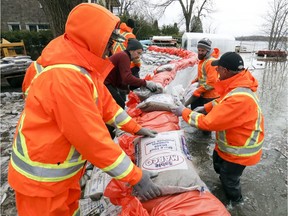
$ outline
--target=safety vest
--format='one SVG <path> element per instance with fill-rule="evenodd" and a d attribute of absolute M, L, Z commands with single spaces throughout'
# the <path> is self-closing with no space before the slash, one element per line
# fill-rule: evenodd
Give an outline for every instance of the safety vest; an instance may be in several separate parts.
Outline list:
<path fill-rule="evenodd" d="M 226 132 L 224 131 L 220 131 L 216 133 L 218 133 L 218 137 L 217 141 L 219 149 L 223 152 L 224 152 L 237 156 L 249 156 L 256 155 L 261 149 L 263 144 L 263 140 L 259 142 L 259 137 L 262 130 L 260 126 L 261 124 L 261 114 L 262 112 L 259 104 L 259 100 L 257 96 L 251 89 L 247 88 L 243 88 L 239 87 L 240 88 L 236 88 L 230 92 L 222 99 L 220 103 L 228 97 L 230 96 L 237 95 L 244 95 L 249 97 L 253 99 L 257 106 L 257 113 L 258 111 L 257 121 L 255 122 L 255 126 L 254 130 L 253 130 L 243 146 L 233 146 L 228 144 L 226 137 Z"/>
<path fill-rule="evenodd" d="M 214 58 L 210 57 L 212 58 L 209 58 L 203 62 L 201 69 L 202 75 L 198 80 L 200 86 L 203 86 L 206 90 L 210 90 L 214 89 L 214 87 L 207 84 L 207 76 L 206 65 L 209 59 L 210 60 L 214 60 Z"/>
<path fill-rule="evenodd" d="M 12 167 L 26 177 L 33 180 L 43 182 L 55 182 L 67 179 L 77 174 L 83 167 L 86 161 L 82 159 L 81 154 L 71 145 L 69 152 L 64 162 L 59 164 L 49 164 L 32 161 L 29 156 L 26 143 L 25 137 L 22 132 L 22 130 L 25 118 L 25 112 L 23 112 L 20 119 L 18 127 L 18 133 L 14 141 L 12 149 L 11 162 Z M 133 164 L 128 156 L 122 150 L 122 153 L 112 165 L 102 169 L 114 178 L 119 179 L 123 178 L 130 173 L 133 168 Z M 37 77 L 51 69 L 58 68 L 63 68 L 72 69 L 84 75 L 93 85 L 94 90 L 93 93 L 93 98 L 97 104 L 98 95 L 95 84 L 92 80 L 90 74 L 82 67 L 70 64 L 60 64 L 49 66 L 44 68 L 35 62 L 35 68 L 39 69 L 37 73 L 31 82 L 32 83 Z M 121 107 L 119 109 L 112 119 L 107 122 L 107 123 L 119 128 L 132 119 Z M 30 85 L 25 93 L 28 94 Z"/>
<path fill-rule="evenodd" d="M 112 53 L 114 54 L 125 50 L 126 48 L 124 44 L 124 43 L 119 42 L 115 42 L 113 45 Z M 121 33 L 119 29 L 118 32 L 118 33 L 122 35 L 122 36 L 126 38 L 127 35 L 132 35 L 132 33 L 130 32 L 123 32 Z M 126 45 L 127 43 L 127 38 L 126 40 Z"/>
<path fill-rule="evenodd" d="M 250 135 L 243 146 L 234 146 L 230 145 L 227 141 L 226 135 L 226 131 L 218 131 L 216 132 L 217 136 L 217 142 L 219 149 L 223 152 L 229 153 L 229 154 L 237 156 L 250 156 L 255 155 L 260 151 L 262 147 L 263 141 L 259 141 L 259 137 L 261 133 L 262 129 L 261 128 L 261 115 L 262 113 L 257 96 L 251 89 L 239 87 L 240 88 L 236 88 L 230 92 L 218 103 L 217 104 L 215 99 L 213 102 L 215 103 L 212 105 L 222 104 L 220 103 L 228 97 L 235 95 L 244 95 L 253 99 L 257 105 L 257 109 L 258 113 L 257 120 L 255 124 L 254 130 L 252 130 Z M 198 128 L 198 118 L 203 114 L 201 114 L 197 112 L 191 112 L 188 122 L 191 125 Z"/>

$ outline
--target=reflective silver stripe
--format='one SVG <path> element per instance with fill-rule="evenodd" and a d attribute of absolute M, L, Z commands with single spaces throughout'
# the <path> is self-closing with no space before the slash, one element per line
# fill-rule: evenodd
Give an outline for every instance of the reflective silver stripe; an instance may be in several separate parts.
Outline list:
<path fill-rule="evenodd" d="M 203 63 L 201 68 L 202 70 L 202 77 L 203 78 L 199 79 L 199 84 L 205 88 L 206 90 L 210 90 L 214 89 L 214 87 L 207 84 L 207 72 L 205 67 L 208 61 L 208 60 L 213 59 L 215 58 L 208 58 L 208 59 L 203 62 L 205 63 Z"/>
<path fill-rule="evenodd" d="M 23 148 L 22 148 L 20 135 L 18 131 L 18 133 L 16 139 L 16 147 L 18 152 L 23 156 L 24 156 Z"/>
<path fill-rule="evenodd" d="M 18 157 L 14 151 L 12 151 L 11 159 L 13 160 L 13 163 L 23 171 L 29 174 L 37 177 L 49 179 L 50 178 L 56 181 L 55 178 L 62 178 L 77 172 L 82 168 L 85 162 L 83 162 L 67 168 L 61 168 L 61 164 L 60 163 L 59 168 L 46 168 L 34 165 L 34 166 L 31 165 L 25 162 L 25 161 Z M 49 163 L 45 165 L 49 166 Z"/>
<path fill-rule="evenodd" d="M 259 105 L 259 101 L 256 94 L 250 89 L 248 88 L 244 88 L 240 87 L 242 88 L 237 88 L 228 93 L 221 101 L 220 103 L 225 99 L 233 95 L 245 95 L 252 98 L 255 102 L 257 106 L 258 112 L 257 120 L 255 124 L 255 129 L 251 133 L 250 137 L 246 141 L 244 146 L 231 146 L 227 141 L 226 136 L 226 132 L 224 131 L 219 131 L 217 132 L 218 136 L 217 142 L 221 151 L 226 152 L 237 155 L 250 155 L 257 154 L 262 147 L 263 143 L 263 140 L 259 143 L 257 143 L 259 137 L 261 133 L 261 109 Z"/>
<path fill-rule="evenodd" d="M 129 157 L 124 153 L 125 154 L 123 159 L 122 160 L 117 166 L 112 168 L 113 169 L 107 170 L 102 170 L 104 171 L 109 175 L 112 177 L 119 179 L 124 174 L 122 173 L 126 173 L 129 169 L 132 163 Z"/>
<path fill-rule="evenodd" d="M 78 161 L 80 156 L 81 156 L 79 152 L 78 152 L 75 148 L 72 156 L 70 160 L 68 161 L 71 162 L 77 162 Z"/>
<path fill-rule="evenodd" d="M 129 121 L 131 120 L 131 118 L 121 107 L 117 112 L 112 119 L 107 122 L 106 123 L 115 127 L 120 128 Z"/>
<path fill-rule="evenodd" d="M 43 69 L 42 65 L 38 64 L 36 60 L 34 63 L 34 64 L 36 71 L 36 73 L 41 73 Z"/>
<path fill-rule="evenodd" d="M 190 125 L 195 127 L 198 128 L 198 119 L 200 115 L 203 115 L 197 112 L 192 111 L 189 116 L 189 118 L 188 122 Z"/>

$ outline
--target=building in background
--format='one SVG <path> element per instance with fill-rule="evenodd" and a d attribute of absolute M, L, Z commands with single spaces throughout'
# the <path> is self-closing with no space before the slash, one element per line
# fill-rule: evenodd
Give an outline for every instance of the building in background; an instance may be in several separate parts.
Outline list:
<path fill-rule="evenodd" d="M 36 0 L 1 0 L 1 31 L 18 31 L 20 30 L 37 31 L 50 29 L 50 25 L 48 20 L 44 12 L 42 5 Z M 96 3 L 101 5 L 105 7 L 111 11 L 115 11 L 115 8 L 120 7 L 120 3 L 119 0 L 86 0 L 88 1 L 83 0 L 83 2 Z"/>

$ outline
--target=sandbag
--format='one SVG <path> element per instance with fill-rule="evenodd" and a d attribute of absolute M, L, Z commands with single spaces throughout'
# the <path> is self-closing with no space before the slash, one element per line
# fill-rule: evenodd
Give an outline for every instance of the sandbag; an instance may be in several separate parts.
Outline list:
<path fill-rule="evenodd" d="M 157 134 L 155 138 L 142 137 L 135 140 L 135 146 L 136 162 L 137 166 L 144 170 L 156 172 L 160 174 L 152 181 L 159 186 L 162 192 L 162 195 L 166 195 L 180 193 L 193 190 L 205 191 L 209 191 L 205 183 L 200 178 L 191 160 L 192 158 L 187 148 L 183 129 L 174 131 L 162 132 Z"/>
<path fill-rule="evenodd" d="M 188 85 L 186 89 L 185 89 L 181 100 L 183 104 L 188 105 L 188 103 L 192 96 L 193 96 L 193 92 L 198 88 L 198 84 L 200 83 L 196 82 L 195 83 Z"/>
<path fill-rule="evenodd" d="M 150 90 L 145 87 L 141 87 L 134 90 L 133 91 L 138 97 L 141 100 L 139 101 L 143 101 L 153 95 L 163 93 L 163 87 L 159 82 L 157 83 L 156 81 L 157 89 L 155 92 L 151 92 Z"/>
<path fill-rule="evenodd" d="M 136 107 L 140 109 L 144 112 L 159 111 L 171 111 L 171 108 L 175 106 L 174 100 L 172 96 L 171 95 L 162 93 L 163 94 L 159 94 L 153 95 L 143 101 L 136 106 Z"/>

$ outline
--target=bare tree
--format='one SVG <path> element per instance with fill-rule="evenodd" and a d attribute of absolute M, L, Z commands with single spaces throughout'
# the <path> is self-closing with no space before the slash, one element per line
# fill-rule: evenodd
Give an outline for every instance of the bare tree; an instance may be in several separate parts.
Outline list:
<path fill-rule="evenodd" d="M 73 8 L 77 5 L 85 1 L 81 0 L 39 0 L 39 1 L 42 6 L 44 11 L 50 22 L 51 27 L 54 37 L 56 37 L 64 33 L 66 20 L 67 20 L 68 15 Z"/>
<path fill-rule="evenodd" d="M 288 16 L 288 4 L 287 0 L 272 0 L 274 1 L 269 3 L 270 7 L 266 15 L 266 27 L 264 31 L 269 35 L 269 38 L 268 49 L 273 50 L 282 48 L 283 46 L 287 46 L 288 26 L 287 20 Z"/>
<path fill-rule="evenodd" d="M 135 2 L 136 1 L 130 0 L 119 0 L 120 4 L 120 7 L 118 9 L 118 14 L 119 16 L 123 16 L 124 15 L 129 16 L 129 12 L 131 11 L 131 7 L 133 7 L 133 6 Z"/>
<path fill-rule="evenodd" d="M 185 22 L 185 26 L 186 32 L 197 29 L 197 31 L 202 31 L 202 26 L 201 17 L 204 13 L 205 12 L 209 12 L 210 10 L 207 4 L 213 0 L 184 0 L 165 0 L 163 1 L 157 1 L 157 4 L 154 4 L 154 7 L 161 8 L 163 8 L 163 11 L 165 11 L 167 7 L 171 5 L 172 3 L 177 2 L 180 4 Z M 193 9 L 194 3 L 197 7 L 193 12 Z M 194 15 L 193 17 L 193 13 L 194 11 Z M 190 30 L 190 26 L 191 24 L 191 28 Z"/>

